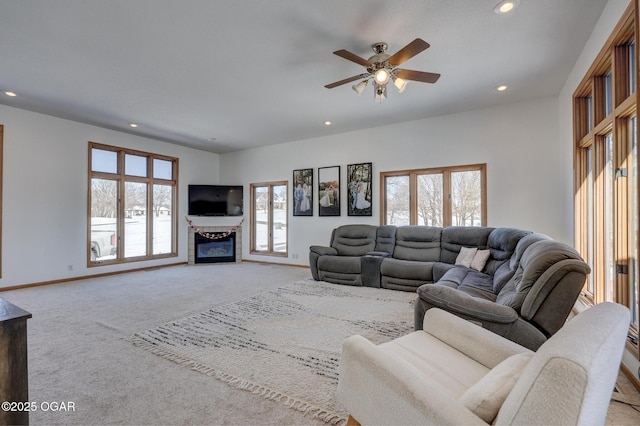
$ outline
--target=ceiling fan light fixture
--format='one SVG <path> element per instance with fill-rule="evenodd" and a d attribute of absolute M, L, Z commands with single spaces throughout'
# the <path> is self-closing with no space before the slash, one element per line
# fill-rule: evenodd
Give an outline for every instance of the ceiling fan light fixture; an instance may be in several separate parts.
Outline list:
<path fill-rule="evenodd" d="M 376 70 L 374 76 L 375 82 L 379 85 L 386 85 L 390 78 L 390 74 L 388 70 L 385 68 L 379 68 L 381 69 Z"/>
<path fill-rule="evenodd" d="M 359 83 L 355 85 L 352 86 L 353 90 L 359 95 L 361 95 L 363 92 L 368 83 L 368 80 L 364 80 Z"/>
<path fill-rule="evenodd" d="M 386 99 L 386 85 L 376 85 L 374 95 L 374 100 L 379 103 Z"/>
<path fill-rule="evenodd" d="M 394 79 L 394 84 L 400 93 L 403 93 L 406 88 L 407 82 L 407 81 L 402 79 L 402 78 L 397 77 L 395 78 Z"/>

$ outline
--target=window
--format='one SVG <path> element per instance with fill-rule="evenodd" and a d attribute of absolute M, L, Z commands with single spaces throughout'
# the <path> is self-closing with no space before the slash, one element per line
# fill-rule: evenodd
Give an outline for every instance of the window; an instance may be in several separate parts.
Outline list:
<path fill-rule="evenodd" d="M 590 304 L 611 301 L 625 305 L 631 310 L 630 343 L 637 345 L 638 325 L 638 215 L 638 204 L 637 95 L 636 91 L 637 61 L 634 5 L 632 2 L 586 75 L 574 93 L 573 99 L 574 135 L 574 166 L 575 246 L 593 269 L 583 289 L 583 300 Z"/>
<path fill-rule="evenodd" d="M 250 184 L 251 202 L 251 222 L 250 245 L 252 254 L 259 254 L 279 256 L 287 256 L 288 250 L 288 228 L 287 224 L 288 214 L 287 204 L 288 182 L 278 182 Z"/>
<path fill-rule="evenodd" d="M 89 204 L 88 239 L 87 249 L 89 266 L 146 260 L 163 257 L 177 256 L 176 240 L 177 230 L 176 212 L 178 164 L 178 159 L 155 154 L 141 152 L 89 142 L 89 185 L 90 189 Z"/>
<path fill-rule="evenodd" d="M 427 169 L 385 172 L 381 172 L 382 223 L 392 225 L 423 225 L 444 227 L 449 226 L 486 226 L 486 164 Z"/>

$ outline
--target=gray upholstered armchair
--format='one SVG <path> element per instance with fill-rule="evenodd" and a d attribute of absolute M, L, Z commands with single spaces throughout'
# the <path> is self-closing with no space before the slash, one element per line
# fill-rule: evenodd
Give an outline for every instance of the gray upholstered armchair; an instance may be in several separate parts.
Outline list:
<path fill-rule="evenodd" d="M 334 283 L 361 286 L 361 257 L 376 249 L 376 235 L 378 226 L 364 225 L 343 225 L 333 230 L 329 247 L 315 245 L 310 247 L 309 257 L 312 275 L 315 280 L 321 280 Z"/>
<path fill-rule="evenodd" d="M 552 240 L 540 234 L 530 234 L 520 239 L 510 260 L 504 263 L 496 270 L 491 289 L 474 285 L 473 270 L 466 268 L 449 269 L 436 283 L 423 285 L 417 289 L 418 297 L 415 306 L 415 329 L 421 329 L 425 311 L 435 307 L 443 309 L 477 324 L 532 350 L 536 349 L 563 326 L 583 286 L 590 269 L 577 252 L 568 245 Z"/>

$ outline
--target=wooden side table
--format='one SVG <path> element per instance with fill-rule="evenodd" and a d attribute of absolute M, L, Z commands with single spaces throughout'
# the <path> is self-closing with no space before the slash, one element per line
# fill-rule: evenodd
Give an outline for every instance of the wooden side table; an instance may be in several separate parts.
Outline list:
<path fill-rule="evenodd" d="M 25 403 L 29 402 L 28 395 L 27 337 L 27 319 L 33 317 L 30 313 L 0 298 L 0 404 L 6 402 Z M 0 424 L 28 425 L 29 421 L 29 412 L 25 410 L 15 411 L 6 409 L 6 404 L 0 411 Z"/>

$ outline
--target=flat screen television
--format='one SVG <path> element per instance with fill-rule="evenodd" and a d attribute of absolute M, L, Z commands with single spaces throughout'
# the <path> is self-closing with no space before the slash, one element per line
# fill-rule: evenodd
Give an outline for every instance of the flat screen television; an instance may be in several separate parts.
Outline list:
<path fill-rule="evenodd" d="M 189 185 L 188 190 L 188 215 L 199 216 L 243 216 L 243 186 L 221 185 Z"/>

